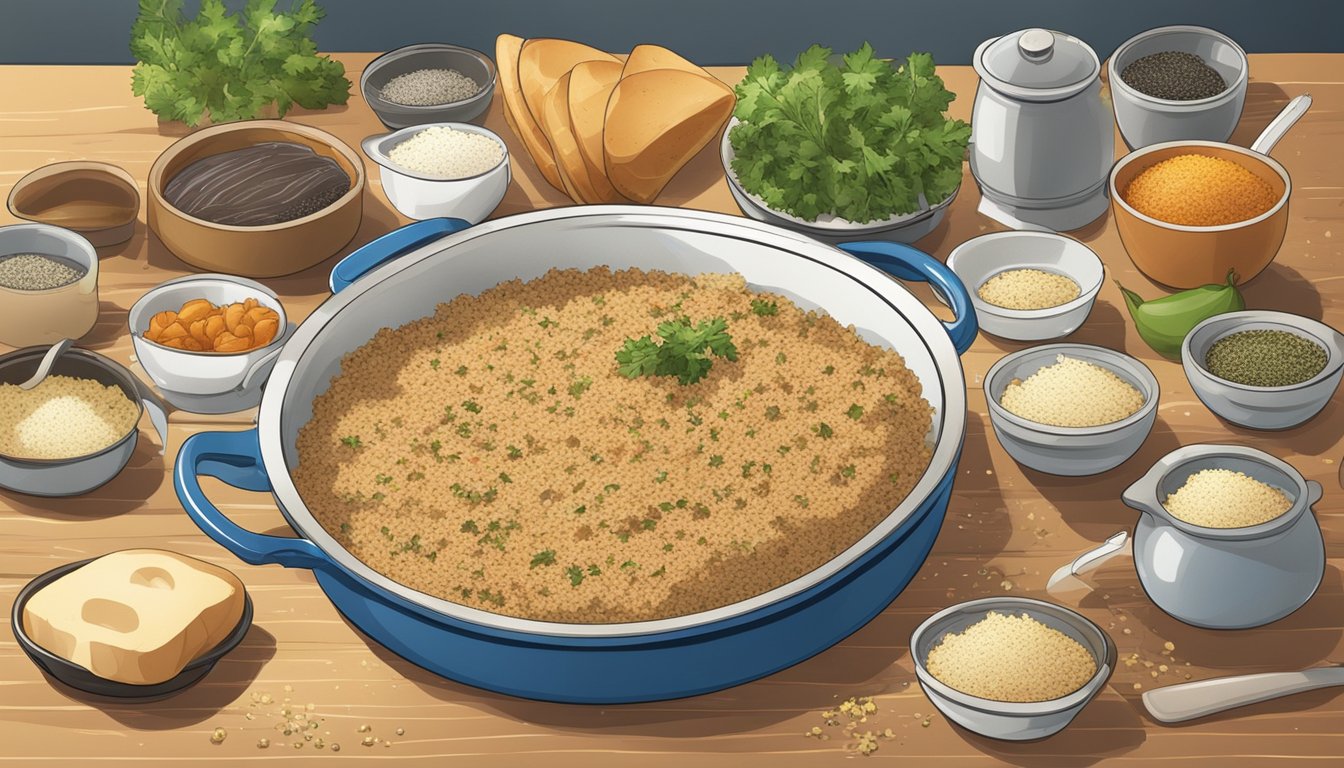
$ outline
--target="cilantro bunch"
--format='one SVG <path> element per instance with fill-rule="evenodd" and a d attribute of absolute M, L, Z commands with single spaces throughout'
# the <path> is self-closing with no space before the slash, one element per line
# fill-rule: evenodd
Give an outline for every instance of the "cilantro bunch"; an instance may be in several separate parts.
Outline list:
<path fill-rule="evenodd" d="M 736 156 L 731 165 L 741 185 L 772 208 L 812 222 L 825 213 L 861 224 L 921 210 L 921 195 L 930 207 L 948 197 L 961 182 L 963 156 L 971 132 L 968 123 L 943 116 L 954 95 L 943 87 L 930 54 L 914 53 L 900 66 L 876 57 L 868 43 L 843 57 L 842 66 L 831 62 L 831 49 L 815 45 L 799 55 L 792 69 L 783 69 L 770 54 L 754 60 L 736 91 L 738 99 L 734 114 L 740 122 L 728 136 Z"/>
<path fill-rule="evenodd" d="M 130 49 L 138 62 L 133 71 L 132 92 L 144 98 L 145 106 L 163 120 L 179 120 L 194 128 L 208 114 L 213 123 L 255 118 L 271 103 L 283 117 L 294 104 L 313 110 L 347 102 L 351 84 L 345 77 L 343 65 L 318 53 L 309 31 L 325 14 L 313 0 L 292 0 L 288 12 L 275 12 L 276 0 L 248 0 L 238 15 L 229 14 L 222 0 L 202 0 L 197 18 L 188 21 L 182 14 L 183 0 L 139 0 L 139 11 L 131 32 Z"/>
<path fill-rule="evenodd" d="M 621 374 L 631 379 L 641 376 L 676 376 L 682 385 L 693 384 L 705 376 L 712 366 L 711 354 L 732 361 L 738 360 L 737 351 L 726 328 L 726 322 L 721 316 L 692 325 L 688 318 L 660 323 L 657 332 L 663 343 L 658 345 L 648 334 L 637 340 L 627 338 L 622 349 L 615 354 Z"/>

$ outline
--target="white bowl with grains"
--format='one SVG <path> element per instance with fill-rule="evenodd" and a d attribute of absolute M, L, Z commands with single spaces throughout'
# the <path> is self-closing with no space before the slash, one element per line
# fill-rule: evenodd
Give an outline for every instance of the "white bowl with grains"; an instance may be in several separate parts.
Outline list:
<path fill-rule="evenodd" d="M 366 155 L 381 167 L 381 184 L 389 200 L 398 211 L 409 218 L 420 220 L 439 217 L 454 217 L 475 225 L 489 216 L 502 200 L 511 181 L 509 153 L 504 141 L 489 129 L 464 123 L 439 123 L 409 127 L 389 134 L 370 136 L 361 145 Z"/>
<path fill-rule="evenodd" d="M 995 597 L 964 602 L 934 614 L 915 630 L 909 643 L 917 678 L 926 696 L 950 720 L 974 732 L 991 738 L 1020 741 L 1044 738 L 1062 730 L 1105 685 L 1116 663 L 1116 648 L 1107 634 L 1096 624 L 1072 610 L 1036 599 Z"/>
<path fill-rule="evenodd" d="M 1156 418 L 1159 384 L 1150 369 L 1134 357 L 1099 346 L 1076 344 L 1054 344 L 1034 347 L 1010 354 L 996 362 L 985 376 L 984 390 L 993 429 L 1001 445 L 1017 463 L 1044 473 L 1066 476 L 1095 475 L 1115 468 L 1131 457 L 1148 437 Z"/>
<path fill-rule="evenodd" d="M 948 257 L 947 265 L 970 289 L 971 300 L 981 330 L 998 337 L 1023 341 L 1049 340 L 1067 336 L 1079 328 L 1089 315 L 1104 280 L 1105 267 L 1094 251 L 1079 241 L 1059 234 L 1027 231 L 1011 231 L 986 234 L 968 240 L 957 246 Z"/>

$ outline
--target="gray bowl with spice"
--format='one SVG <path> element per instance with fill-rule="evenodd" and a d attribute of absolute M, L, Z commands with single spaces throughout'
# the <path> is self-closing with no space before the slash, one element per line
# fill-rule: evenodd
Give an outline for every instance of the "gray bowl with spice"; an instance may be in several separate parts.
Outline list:
<path fill-rule="evenodd" d="M 486 54 L 466 47 L 440 43 L 426 43 L 402 47 L 379 56 L 365 67 L 360 78 L 360 89 L 366 101 L 384 125 L 392 129 L 442 122 L 470 122 L 482 125 L 496 89 L 497 75 L 495 64 Z"/>
<path fill-rule="evenodd" d="M 59 497 L 79 495 L 95 489 L 111 480 L 125 467 L 137 446 L 139 417 L 148 411 L 159 435 L 161 450 L 167 441 L 167 410 L 151 389 L 121 365 L 92 351 L 72 347 L 54 360 L 48 375 L 91 381 L 117 390 L 133 406 L 135 413 L 124 433 L 115 434 L 101 447 L 63 458 L 37 458 L 0 450 L 0 487 L 36 496 Z M 9 432 L 6 444 L 26 443 L 25 434 L 40 434 L 44 446 L 53 443 L 52 431 L 67 430 L 88 433 L 95 427 L 80 423 L 81 419 L 98 419 L 98 426 L 104 426 L 110 417 L 79 395 L 60 392 L 64 414 L 56 415 L 50 399 L 34 408 L 11 400 L 12 413 L 27 414 L 22 421 L 8 421 L 0 426 Z M 37 370 L 49 348 L 39 346 L 22 349 L 0 357 L 0 384 L 13 386 L 27 381 Z M 48 378 L 29 391 L 36 397 L 53 381 Z"/>
<path fill-rule="evenodd" d="M 1015 461 L 1036 471 L 1063 476 L 1082 476 L 1098 474 L 1115 468 L 1134 455 L 1149 435 L 1155 422 L 1160 391 L 1158 383 L 1150 369 L 1136 358 L 1104 347 L 1080 344 L 1054 344 L 1034 347 L 1010 354 L 999 360 L 985 376 L 984 389 L 992 427 L 999 442 Z M 1123 418 L 1093 426 L 1057 426 L 1026 418 L 1011 411 L 1001 403 L 1005 392 L 1012 384 L 1019 384 L 1038 372 L 1061 361 L 1060 357 L 1090 364 L 1114 374 L 1115 380 L 1107 376 L 1105 383 L 1121 390 L 1127 385 L 1142 397 L 1142 404 Z M 1098 389 L 1081 386 L 1072 389 L 1089 402 L 1106 399 Z"/>
<path fill-rule="evenodd" d="M 959 725 L 987 737 L 1006 740 L 1025 741 L 1048 737 L 1065 728 L 1104 687 L 1115 666 L 1117 653 L 1113 642 L 1102 629 L 1082 615 L 1058 605 L 1028 598 L 987 598 L 961 603 L 934 614 L 912 633 L 910 647 L 917 678 L 927 697 L 948 718 Z M 960 633 L 985 618 L 990 612 L 1017 616 L 1026 615 L 1035 621 L 1061 633 L 1080 645 L 1091 655 L 1096 667 L 1095 673 L 1080 687 L 1064 696 L 1044 701 L 1022 702 L 995 700 L 972 695 L 956 689 L 935 677 L 928 669 L 929 653 L 951 633 Z M 1038 658 L 1038 663 L 1049 664 L 1052 658 Z"/>
<path fill-rule="evenodd" d="M 1248 84 L 1249 64 L 1245 51 L 1234 41 L 1215 30 L 1199 26 L 1179 25 L 1150 29 L 1122 43 L 1108 61 L 1108 77 L 1116 121 L 1126 143 L 1132 150 L 1161 142 L 1198 140 L 1224 142 L 1233 134 L 1242 113 Z"/>
<path fill-rule="evenodd" d="M 1315 417 L 1331 399 L 1344 376 L 1344 335 L 1322 322 L 1289 313 L 1261 310 L 1248 310 L 1217 315 L 1195 326 L 1182 343 L 1182 365 L 1195 394 L 1215 414 L 1235 424 L 1253 429 L 1280 430 L 1295 427 Z"/>

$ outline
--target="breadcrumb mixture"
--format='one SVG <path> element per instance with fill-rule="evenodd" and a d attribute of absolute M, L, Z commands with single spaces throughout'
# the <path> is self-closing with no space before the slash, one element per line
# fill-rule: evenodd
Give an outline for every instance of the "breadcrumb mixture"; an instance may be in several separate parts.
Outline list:
<path fill-rule="evenodd" d="M 1079 689 L 1096 674 L 1097 664 L 1092 654 L 1080 643 L 1063 632 L 1040 622 L 1025 613 L 1018 615 L 989 612 L 986 617 L 959 633 L 949 633 L 928 653 L 927 670 L 938 680 L 955 689 L 980 698 L 1008 702 L 1043 702 L 1063 697 Z"/>
<path fill-rule="evenodd" d="M 855 543 L 904 500 L 929 463 L 932 410 L 899 353 L 868 344 L 825 314 L 803 311 L 781 296 L 748 291 L 740 275 L 685 275 L 600 268 L 588 271 L 554 270 L 531 282 L 512 281 L 440 305 L 434 315 L 394 330 L 385 328 L 346 359 L 299 435 L 295 483 L 313 515 L 340 543 L 374 570 L 419 591 L 494 613 L 541 620 L 594 623 L 652 620 L 703 611 L 749 598 L 808 573 Z M 614 360 L 624 341 L 656 334 L 659 323 L 684 317 L 696 322 L 721 316 L 737 350 L 736 362 L 717 357 L 705 378 L 685 386 L 672 376 L 625 377 Z"/>

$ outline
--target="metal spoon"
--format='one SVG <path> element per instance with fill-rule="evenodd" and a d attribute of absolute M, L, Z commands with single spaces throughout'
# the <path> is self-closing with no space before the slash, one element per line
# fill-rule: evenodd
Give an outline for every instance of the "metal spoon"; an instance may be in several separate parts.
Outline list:
<path fill-rule="evenodd" d="M 1256 139 L 1249 148 L 1253 151 L 1263 155 L 1268 155 L 1273 148 L 1309 109 L 1312 104 L 1312 98 L 1310 94 L 1304 93 L 1292 99 L 1268 125 Z"/>
<path fill-rule="evenodd" d="M 39 384 L 47 377 L 57 358 L 70 348 L 74 342 L 70 339 L 64 339 L 51 346 L 41 360 L 35 373 L 26 381 L 18 385 L 22 390 L 31 390 Z"/>
<path fill-rule="evenodd" d="M 1265 673 L 1219 678 L 1175 685 L 1149 691 L 1141 697 L 1152 718 L 1164 723 L 1177 723 L 1260 702 L 1317 689 L 1344 685 L 1344 667 L 1336 666 L 1310 669 L 1297 672 Z"/>
<path fill-rule="evenodd" d="M 1100 545 L 1083 553 L 1070 562 L 1056 570 L 1047 583 L 1047 592 L 1059 590 L 1064 586 L 1088 586 L 1077 579 L 1078 574 L 1096 567 L 1125 550 L 1129 535 L 1128 530 L 1122 530 L 1108 538 Z"/>

